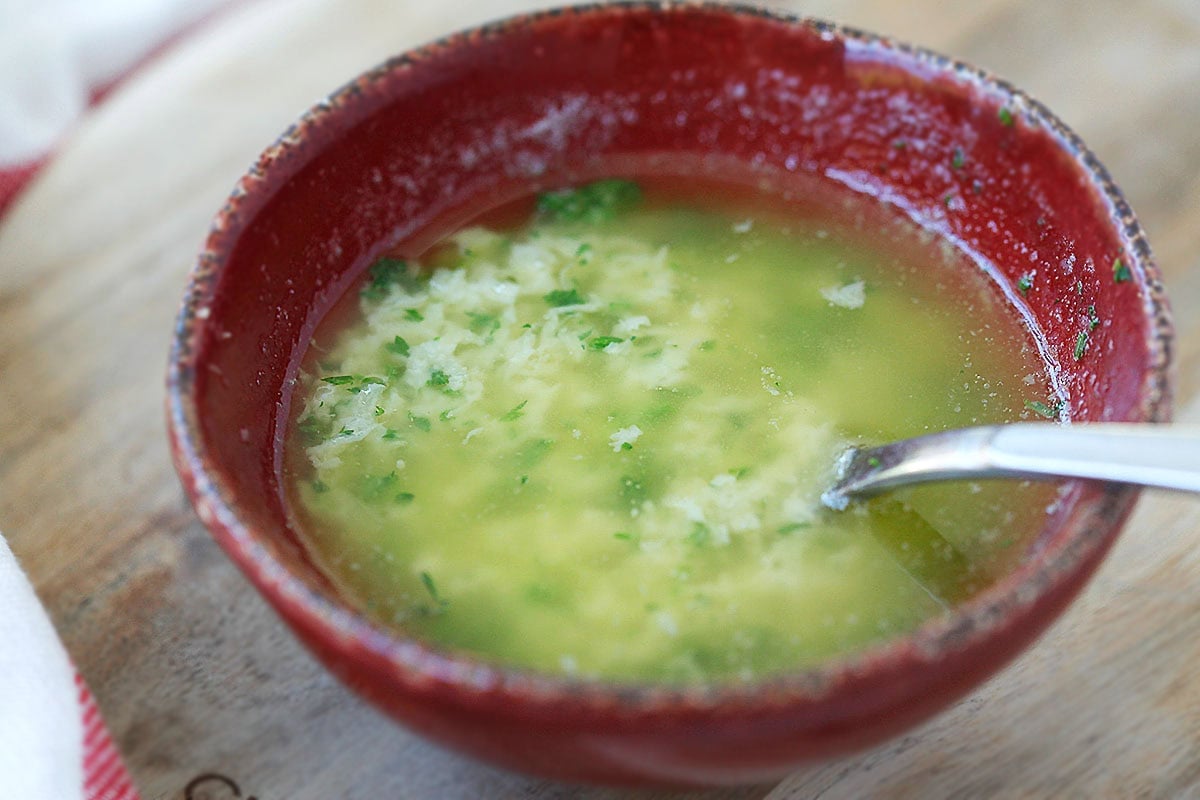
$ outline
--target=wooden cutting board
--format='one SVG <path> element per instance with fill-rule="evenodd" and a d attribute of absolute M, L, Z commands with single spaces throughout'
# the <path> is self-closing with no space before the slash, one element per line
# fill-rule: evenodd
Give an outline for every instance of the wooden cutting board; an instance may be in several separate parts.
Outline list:
<path fill-rule="evenodd" d="M 186 273 L 210 218 L 242 170 L 298 113 L 350 76 L 396 52 L 462 26 L 518 10 L 520 2 L 399 3 L 382 0 L 266 0 L 239 6 L 151 64 L 83 123 L 0 226 L 0 523 L 92 688 L 146 800 L 176 800 L 199 775 L 220 773 L 241 788 L 211 778 L 193 785 L 192 798 L 616 798 L 625 793 L 554 785 L 499 772 L 429 745 L 381 717 L 334 681 L 304 652 L 209 538 L 186 504 L 169 463 L 161 409 L 167 344 Z M 1200 499 L 1147 494 L 1103 570 L 1067 615 L 1021 660 L 949 711 L 910 734 L 862 755 L 798 772 L 780 784 L 696 795 L 711 798 L 1079 796 L 1200 796 Z M 978 0 L 970 5 L 926 0 L 816 0 L 793 7 L 932 47 L 991 68 L 1042 99 L 1083 135 L 1122 184 L 1155 245 L 1178 318 L 1178 416 L 1200 422 L 1200 6 L 1192 1 L 1049 3 L 1038 0 Z"/>

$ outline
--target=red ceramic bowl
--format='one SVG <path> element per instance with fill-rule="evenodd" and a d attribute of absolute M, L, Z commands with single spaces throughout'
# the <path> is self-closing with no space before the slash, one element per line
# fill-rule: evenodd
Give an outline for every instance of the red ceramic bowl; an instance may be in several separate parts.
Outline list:
<path fill-rule="evenodd" d="M 1096 568 L 1137 498 L 1133 488 L 1079 483 L 1050 517 L 1023 566 L 975 599 L 908 636 L 827 666 L 753 684 L 677 688 L 575 681 L 504 668 L 377 627 L 352 610 L 315 567 L 288 522 L 280 486 L 280 444 L 291 384 L 304 345 L 322 315 L 377 255 L 405 241 L 430 241 L 496 201 L 543 187 L 617 173 L 715 168 L 752 175 L 802 173 L 875 197 L 993 267 L 1010 287 L 1035 268 L 1038 283 L 1023 299 L 1070 396 L 1066 412 L 1074 420 L 1165 421 L 1172 331 L 1163 292 L 1142 231 L 1103 167 L 1072 132 L 1040 104 L 981 70 L 883 38 L 742 6 L 644 3 L 585 7 L 520 17 L 457 35 L 396 58 L 344 87 L 306 114 L 260 157 L 221 210 L 191 276 L 170 358 L 168 407 L 175 464 L 202 521 L 303 641 L 345 682 L 407 725 L 438 741 L 510 768 L 566 780 L 673 785 L 725 784 L 778 778 L 799 763 L 867 746 L 922 720 L 961 696 L 1016 655 L 1060 613 Z M 1072 354 L 1092 306 L 1104 317 L 1082 360 Z"/>

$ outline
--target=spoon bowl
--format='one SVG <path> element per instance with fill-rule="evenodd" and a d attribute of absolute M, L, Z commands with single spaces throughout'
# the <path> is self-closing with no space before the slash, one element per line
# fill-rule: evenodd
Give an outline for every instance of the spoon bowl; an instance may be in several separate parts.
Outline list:
<path fill-rule="evenodd" d="M 1040 423 L 1019 423 L 1010 425 L 985 426 L 941 432 L 874 447 L 848 449 L 836 460 L 837 482 L 822 495 L 822 502 L 831 509 L 844 511 L 852 497 L 866 497 L 901 486 L 938 481 L 1001 478 L 1037 479 L 1081 478 L 1200 493 L 1200 427 L 1175 425 L 1085 424 L 1062 426 Z"/>

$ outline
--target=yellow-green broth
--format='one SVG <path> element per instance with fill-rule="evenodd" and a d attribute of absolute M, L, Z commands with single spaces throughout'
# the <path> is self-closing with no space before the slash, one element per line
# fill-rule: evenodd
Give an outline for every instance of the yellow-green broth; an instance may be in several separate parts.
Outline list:
<path fill-rule="evenodd" d="M 740 680 L 816 664 L 912 629 L 983 589 L 1017 562 L 1040 528 L 1053 490 L 1021 484 L 961 484 L 899 492 L 836 513 L 819 504 L 836 456 L 845 446 L 1027 416 L 1026 401 L 1046 397 L 1046 370 L 1031 335 L 996 285 L 975 265 L 935 245 L 921 247 L 911 225 L 833 225 L 823 218 L 651 196 L 630 192 L 597 213 L 564 193 L 517 226 L 463 229 L 419 264 L 383 259 L 359 290 L 357 319 L 319 329 L 298 379 L 285 452 L 285 477 L 298 528 L 318 563 L 350 598 L 381 623 L 509 665 L 584 677 L 677 682 Z"/>

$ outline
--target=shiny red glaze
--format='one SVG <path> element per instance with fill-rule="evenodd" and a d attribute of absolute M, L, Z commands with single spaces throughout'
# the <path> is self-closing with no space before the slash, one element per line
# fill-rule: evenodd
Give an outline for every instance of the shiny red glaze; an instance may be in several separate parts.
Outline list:
<path fill-rule="evenodd" d="M 501 668 L 375 627 L 345 604 L 311 564 L 287 522 L 278 482 L 280 425 L 286 414 L 290 378 L 316 321 L 377 254 L 398 246 L 426 244 L 475 211 L 541 187 L 626 171 L 684 172 L 699 169 L 744 179 L 804 172 L 874 196 L 993 265 L 1049 344 L 1073 420 L 1163 421 L 1169 414 L 1167 376 L 1172 331 L 1158 275 L 1138 224 L 1102 167 L 1071 132 L 1038 103 L 985 73 L 927 52 L 831 25 L 727 6 L 639 5 L 582 8 L 522 17 L 454 36 L 396 59 L 335 92 L 263 154 L 218 215 L 186 294 L 170 362 L 168 410 L 175 463 L 200 516 L 229 554 L 308 645 L 348 684 L 403 722 L 438 741 L 511 768 L 562 779 L 632 784 L 704 785 L 768 780 L 801 763 L 863 747 L 917 723 L 964 694 L 1026 647 L 1063 609 L 1098 565 L 1137 498 L 1132 489 L 1080 484 L 1043 530 L 1028 564 L 946 618 L 932 621 L 912 635 L 828 666 L 745 686 L 663 687 L 584 683 Z M 1090 305 L 1102 319 L 1080 360 L 1073 357 L 1079 333 L 1089 327 Z M 1034 285 L 1023 299 L 1016 283 L 1031 271 Z M 1120 258 L 1130 280 L 1116 281 L 1112 265 Z"/>

